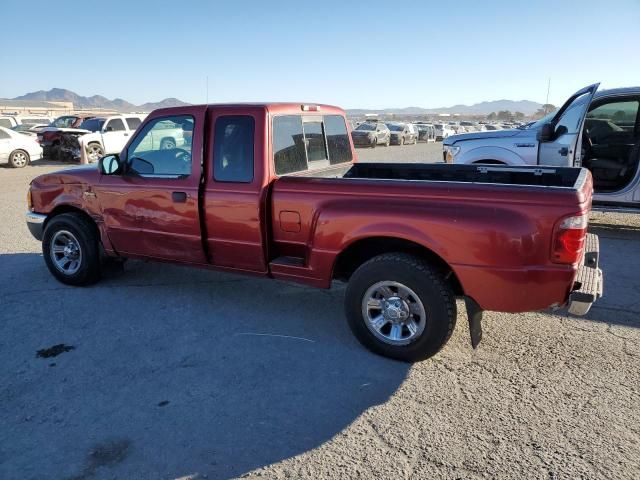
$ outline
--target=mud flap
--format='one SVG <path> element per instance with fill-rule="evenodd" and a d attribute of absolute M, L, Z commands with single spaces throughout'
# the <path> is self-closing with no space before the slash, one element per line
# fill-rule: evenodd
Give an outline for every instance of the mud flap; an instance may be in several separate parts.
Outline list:
<path fill-rule="evenodd" d="M 465 303 L 467 312 L 472 349 L 476 349 L 482 338 L 482 329 L 481 322 L 483 314 L 483 311 L 477 303 L 472 298 L 465 297 Z"/>

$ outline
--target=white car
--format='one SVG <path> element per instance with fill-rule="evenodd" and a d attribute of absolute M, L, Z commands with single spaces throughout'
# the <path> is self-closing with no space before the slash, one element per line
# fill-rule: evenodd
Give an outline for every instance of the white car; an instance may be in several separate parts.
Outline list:
<path fill-rule="evenodd" d="M 19 133 L 0 126 L 0 161 L 8 161 L 11 166 L 15 168 L 21 168 L 26 166 L 30 161 L 42 158 L 42 148 L 38 142 L 32 137 Z"/>
<path fill-rule="evenodd" d="M 35 116 L 13 115 L 6 115 L 4 116 L 0 116 L 0 126 L 7 128 L 13 128 L 19 125 L 46 125 L 50 124 L 53 120 L 49 117 L 43 116 Z"/>
<path fill-rule="evenodd" d="M 436 131 L 436 141 L 441 141 L 446 138 L 455 134 L 455 132 L 451 127 L 451 126 L 446 124 L 438 123 L 439 124 L 434 124 Z"/>

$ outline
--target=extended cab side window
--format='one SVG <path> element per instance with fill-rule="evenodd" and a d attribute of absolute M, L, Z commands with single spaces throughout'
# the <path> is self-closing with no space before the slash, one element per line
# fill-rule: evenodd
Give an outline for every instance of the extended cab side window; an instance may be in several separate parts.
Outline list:
<path fill-rule="evenodd" d="M 122 119 L 112 119 L 106 124 L 105 129 L 106 132 L 115 131 L 124 131 L 125 129 L 124 123 L 123 123 Z"/>
<path fill-rule="evenodd" d="M 215 181 L 228 182 L 238 182 L 249 183 L 253 180 L 254 166 L 254 144 L 255 122 L 253 116 L 241 115 L 221 116 L 216 121 L 214 135 L 214 164 L 213 173 Z"/>
<path fill-rule="evenodd" d="M 127 151 L 127 161 L 130 172 L 141 176 L 171 178 L 178 178 L 187 176 L 191 173 L 192 161 L 192 134 L 194 123 L 194 118 L 188 114 L 155 118 L 138 131 Z"/>
<path fill-rule="evenodd" d="M 0 131 L 0 139 L 9 139 L 12 137 L 9 134 L 1 130 Z"/>

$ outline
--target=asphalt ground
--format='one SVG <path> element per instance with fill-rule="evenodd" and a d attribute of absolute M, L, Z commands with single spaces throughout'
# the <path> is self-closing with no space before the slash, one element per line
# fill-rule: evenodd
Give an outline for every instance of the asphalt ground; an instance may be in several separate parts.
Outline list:
<path fill-rule="evenodd" d="M 471 350 L 463 303 L 458 303 L 458 323 L 452 339 L 435 358 L 411 366 L 370 354 L 351 336 L 342 311 L 343 286 L 325 292 L 292 284 L 161 264 L 131 261 L 92 288 L 70 288 L 55 281 L 44 266 L 39 243 L 30 236 L 24 222 L 26 186 L 34 176 L 61 168 L 43 160 L 20 170 L 0 167 L 0 479 L 51 479 L 304 478 L 449 479 L 507 478 L 512 479 L 640 479 L 640 216 L 593 213 L 591 231 L 600 235 L 606 294 L 585 318 L 569 317 L 560 311 L 519 314 L 484 313 L 484 339 L 477 350 Z M 357 150 L 361 161 L 439 160 L 440 144 Z"/>

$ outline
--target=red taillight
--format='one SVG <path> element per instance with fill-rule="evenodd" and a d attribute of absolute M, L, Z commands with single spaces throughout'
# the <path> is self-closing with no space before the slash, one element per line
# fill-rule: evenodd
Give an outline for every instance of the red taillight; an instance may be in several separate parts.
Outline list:
<path fill-rule="evenodd" d="M 301 105 L 302 112 L 303 111 L 315 112 L 320 110 L 320 107 L 317 105 L 310 105 L 305 104 Z"/>
<path fill-rule="evenodd" d="M 556 227 L 554 232 L 553 249 L 551 256 L 551 260 L 556 263 L 569 264 L 574 264 L 581 260 L 583 253 L 588 223 L 588 214 L 578 216 L 574 216 L 563 219 Z"/>

